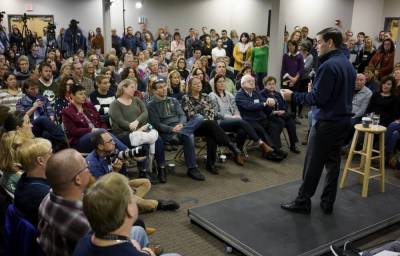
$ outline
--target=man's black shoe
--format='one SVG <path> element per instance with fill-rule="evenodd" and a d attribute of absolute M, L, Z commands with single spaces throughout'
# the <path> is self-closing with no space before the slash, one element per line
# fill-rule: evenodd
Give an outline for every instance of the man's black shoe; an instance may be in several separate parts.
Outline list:
<path fill-rule="evenodd" d="M 206 170 L 211 173 L 215 175 L 218 175 L 219 173 L 219 172 L 215 165 L 206 165 Z"/>
<path fill-rule="evenodd" d="M 281 204 L 281 208 L 285 210 L 297 213 L 306 214 L 310 214 L 311 210 L 311 203 L 310 201 L 306 202 L 300 202 L 295 200 L 295 201 L 288 203 Z"/>
<path fill-rule="evenodd" d="M 288 155 L 288 153 L 287 152 L 280 149 L 275 149 L 274 152 L 278 155 L 284 157 L 282 158 L 286 158 Z"/>
<path fill-rule="evenodd" d="M 333 205 L 326 203 L 322 202 L 321 201 L 320 206 L 324 214 L 329 215 L 331 215 L 333 211 Z"/>
<path fill-rule="evenodd" d="M 273 151 L 271 152 L 270 152 L 264 155 L 264 158 L 271 161 L 277 162 L 281 162 L 284 158 L 284 157 L 277 154 Z"/>
<path fill-rule="evenodd" d="M 171 211 L 179 209 L 180 205 L 176 202 L 172 200 L 158 200 L 158 203 L 157 210 Z"/>
<path fill-rule="evenodd" d="M 196 180 L 200 181 L 204 181 L 205 180 L 205 176 L 196 168 L 190 168 L 192 169 L 188 169 L 187 175 L 193 179 Z"/>
<path fill-rule="evenodd" d="M 297 146 L 296 145 L 292 145 L 291 147 L 290 145 L 290 151 L 297 154 L 301 153 L 301 152 Z"/>

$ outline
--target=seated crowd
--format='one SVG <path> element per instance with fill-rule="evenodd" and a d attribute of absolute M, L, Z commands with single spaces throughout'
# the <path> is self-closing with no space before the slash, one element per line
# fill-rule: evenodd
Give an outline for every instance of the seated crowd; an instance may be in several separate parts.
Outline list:
<path fill-rule="evenodd" d="M 11 44 L 0 57 L 0 121 L 1 129 L 0 152 L 1 188 L 14 197 L 14 210 L 38 229 L 40 248 L 48 255 L 105 255 L 111 251 L 120 255 L 154 255 L 156 249 L 150 249 L 146 226 L 138 217 L 138 211 L 175 210 L 180 207 L 174 200 L 157 200 L 144 198 L 153 183 L 167 183 L 165 147 L 182 145 L 187 176 L 201 182 L 206 178 L 199 168 L 196 150 L 197 137 L 202 137 L 206 147 L 206 171 L 218 176 L 219 172 L 216 164 L 218 147 L 226 147 L 232 160 L 239 166 L 245 165 L 247 140 L 256 146 L 264 159 L 279 162 L 290 156 L 282 149 L 281 134 L 285 127 L 289 138 L 289 150 L 296 154 L 300 153 L 296 128 L 302 117 L 302 105 L 285 102 L 277 88 L 277 78 L 267 75 L 268 37 L 242 33 L 239 38 L 235 31 L 229 38 L 226 30 L 221 30 L 221 37 L 212 29 L 200 36 L 195 29 L 190 29 L 187 37 L 183 39 L 178 31 L 172 35 L 164 28 L 158 29 L 157 40 L 145 27 L 134 34 L 130 26 L 121 38 L 112 30 L 112 51 L 104 53 L 104 39 L 98 27 L 94 36 L 86 38 L 80 33 L 79 44 L 71 43 L 70 29 L 77 24 L 73 20 L 67 30 L 62 29 L 62 47 L 49 49 L 42 55 L 37 55 L 43 44 L 38 38 L 28 47 L 14 38 L 19 28 L 13 28 Z M 349 31 L 344 35 L 342 49 L 358 72 L 353 99 L 353 124 L 359 123 L 363 115 L 372 112 L 380 116 L 381 124 L 388 128 L 385 143 L 388 156 L 394 155 L 400 135 L 400 65 L 394 65 L 394 42 L 384 32 L 375 43 L 361 31 L 354 42 Z M 296 27 L 291 37 L 285 37 L 280 79 L 282 87 L 300 91 L 307 91 L 318 67 L 316 41 L 308 36 L 308 27 Z M 127 173 L 127 165 L 134 160 L 140 177 L 130 180 L 124 177 Z M 353 135 L 349 134 L 348 143 Z"/>

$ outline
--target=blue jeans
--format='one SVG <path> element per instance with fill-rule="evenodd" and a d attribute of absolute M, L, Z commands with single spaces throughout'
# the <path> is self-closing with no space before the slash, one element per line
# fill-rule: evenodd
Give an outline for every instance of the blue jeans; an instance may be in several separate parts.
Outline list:
<path fill-rule="evenodd" d="M 72 145 L 72 147 L 82 153 L 89 153 L 96 148 L 92 141 L 92 137 L 97 134 L 99 133 L 108 132 L 107 130 L 101 128 L 93 132 L 88 133 L 79 138 L 79 139 L 76 144 Z M 116 143 L 116 147 L 119 151 L 123 150 L 127 150 L 125 149 L 129 148 L 116 137 L 113 134 L 109 133 L 112 137 L 114 142 Z"/>
<path fill-rule="evenodd" d="M 398 122 L 394 121 L 388 125 L 387 130 L 385 134 L 385 152 L 387 155 L 393 152 L 395 149 L 397 143 L 400 138 L 400 122 Z"/>
<path fill-rule="evenodd" d="M 149 239 L 146 232 L 144 228 L 140 226 L 132 226 L 130 233 L 130 238 L 137 241 L 140 245 L 142 247 L 147 247 L 149 244 Z"/>
<path fill-rule="evenodd" d="M 64 142 L 65 142 L 65 137 L 62 129 L 58 126 L 53 123 L 49 118 L 44 116 L 41 116 L 32 121 L 32 132 L 35 136 L 36 137 L 40 137 L 45 138 L 51 141 L 52 143 L 53 147 L 58 144 Z"/>
<path fill-rule="evenodd" d="M 194 168 L 197 166 L 196 159 L 195 145 L 194 134 L 193 134 L 196 129 L 200 126 L 204 119 L 202 115 L 196 115 L 190 120 L 184 126 L 179 133 L 180 135 L 180 139 L 183 144 L 185 162 L 188 169 Z"/>
<path fill-rule="evenodd" d="M 220 121 L 219 124 L 222 129 L 227 132 L 233 132 L 237 134 L 236 139 L 236 143 L 238 148 L 242 150 L 247 137 L 256 142 L 257 142 L 261 139 L 260 138 L 257 134 L 255 129 L 246 121 L 242 119 L 231 118 L 229 119 L 225 119 Z"/>

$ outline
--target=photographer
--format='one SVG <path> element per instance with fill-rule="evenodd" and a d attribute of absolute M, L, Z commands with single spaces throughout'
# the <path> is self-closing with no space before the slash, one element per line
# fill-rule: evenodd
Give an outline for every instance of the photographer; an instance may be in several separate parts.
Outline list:
<path fill-rule="evenodd" d="M 69 28 L 65 31 L 65 32 L 63 40 L 63 44 L 66 51 L 66 55 L 69 56 L 73 56 L 79 49 L 83 49 L 86 54 L 87 48 L 86 39 L 83 34 L 81 30 L 78 26 L 79 22 L 77 20 L 73 19 L 70 22 Z"/>
<path fill-rule="evenodd" d="M 92 142 L 95 148 L 86 158 L 86 161 L 91 174 L 97 179 L 106 174 L 112 172 L 118 172 L 122 174 L 126 174 L 126 168 L 124 164 L 125 161 L 118 158 L 113 159 L 113 154 L 115 151 L 115 143 L 111 135 L 107 132 L 100 132 L 92 137 Z M 134 179 L 129 181 L 130 187 L 135 191 L 135 195 L 137 198 L 137 203 L 140 210 L 146 212 L 157 210 L 175 210 L 179 208 L 179 205 L 175 202 L 171 200 L 155 200 L 143 199 L 143 198 L 151 188 L 151 182 L 147 179 Z M 132 157 L 138 161 L 143 160 L 146 154 L 145 150 L 138 151 L 138 157 Z"/>

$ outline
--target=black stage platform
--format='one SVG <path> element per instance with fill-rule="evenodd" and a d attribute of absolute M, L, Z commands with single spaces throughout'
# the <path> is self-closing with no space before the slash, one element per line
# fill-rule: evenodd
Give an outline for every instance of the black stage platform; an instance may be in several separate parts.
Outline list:
<path fill-rule="evenodd" d="M 287 212 L 280 209 L 280 203 L 294 199 L 298 190 L 300 181 L 294 182 L 231 198 L 199 207 L 189 209 L 188 214 L 191 220 L 224 241 L 229 245 L 246 255 L 269 255 L 278 256 L 307 255 L 319 255 L 328 251 L 332 243 L 342 244 L 347 240 L 355 240 L 400 221 L 400 188 L 392 185 L 387 184 L 385 193 L 379 193 L 378 181 L 370 181 L 369 196 L 365 199 L 361 197 L 361 186 L 350 176 L 347 185 L 343 190 L 339 190 L 333 214 L 325 216 L 319 208 L 319 201 L 320 189 L 314 198 L 311 215 L 303 215 Z"/>

